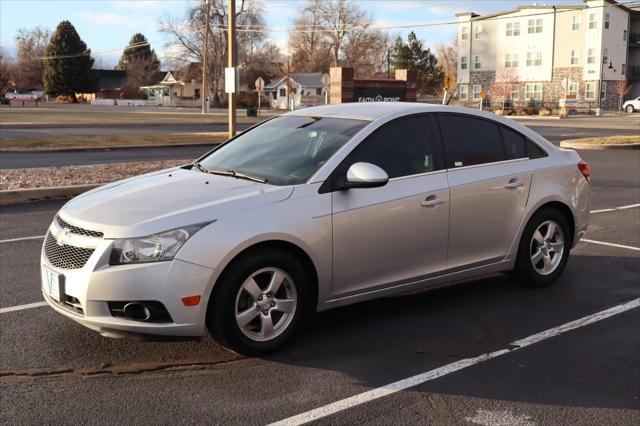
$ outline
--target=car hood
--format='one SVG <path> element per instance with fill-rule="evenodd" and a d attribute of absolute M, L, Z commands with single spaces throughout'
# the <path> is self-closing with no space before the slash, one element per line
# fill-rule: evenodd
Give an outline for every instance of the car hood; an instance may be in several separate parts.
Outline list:
<path fill-rule="evenodd" d="M 76 226 L 103 232 L 106 238 L 123 238 L 145 236 L 182 226 L 213 221 L 235 212 L 258 207 L 287 199 L 293 191 L 293 187 L 275 186 L 232 177 L 215 175 L 179 168 L 160 171 L 112 183 L 87 192 L 69 201 L 60 211 L 61 218 Z"/>

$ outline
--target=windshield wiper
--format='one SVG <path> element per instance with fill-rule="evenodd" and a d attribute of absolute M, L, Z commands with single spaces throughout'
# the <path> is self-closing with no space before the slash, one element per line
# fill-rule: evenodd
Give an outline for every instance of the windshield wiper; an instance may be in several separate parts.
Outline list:
<path fill-rule="evenodd" d="M 198 161 L 194 161 L 192 164 L 192 166 L 193 166 L 202 172 L 206 173 L 210 172 L 208 170 L 203 167 L 202 166 Z"/>
<path fill-rule="evenodd" d="M 229 176 L 237 178 L 249 180 L 262 183 L 268 183 L 268 180 L 266 179 L 253 176 L 237 171 L 233 169 L 212 169 L 212 170 L 204 168 L 197 160 L 192 163 L 193 166 L 202 172 L 217 175 Z"/>

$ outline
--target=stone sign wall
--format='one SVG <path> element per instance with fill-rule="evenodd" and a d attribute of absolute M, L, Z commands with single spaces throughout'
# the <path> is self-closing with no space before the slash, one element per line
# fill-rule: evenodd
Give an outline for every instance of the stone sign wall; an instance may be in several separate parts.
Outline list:
<path fill-rule="evenodd" d="M 416 88 L 416 84 L 417 74 L 416 70 L 395 70 L 395 79 L 354 79 L 354 72 L 353 68 L 338 67 L 330 68 L 330 104 L 356 102 L 405 102 L 403 101 L 415 102 L 417 93 Z"/>

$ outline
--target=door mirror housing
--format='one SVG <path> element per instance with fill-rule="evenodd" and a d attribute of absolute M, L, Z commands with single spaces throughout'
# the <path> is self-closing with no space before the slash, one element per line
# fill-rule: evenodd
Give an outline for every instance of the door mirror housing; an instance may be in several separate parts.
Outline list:
<path fill-rule="evenodd" d="M 389 179 L 389 177 L 383 169 L 373 164 L 364 162 L 359 162 L 353 164 L 349 167 L 343 187 L 344 189 L 355 188 L 369 188 L 380 187 L 386 185 Z"/>

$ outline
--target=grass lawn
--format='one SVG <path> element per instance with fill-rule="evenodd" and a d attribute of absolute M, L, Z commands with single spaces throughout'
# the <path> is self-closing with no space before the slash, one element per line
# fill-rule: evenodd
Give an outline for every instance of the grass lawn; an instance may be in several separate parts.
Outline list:
<path fill-rule="evenodd" d="M 640 143 L 640 135 L 613 135 L 615 136 L 602 137 L 586 138 L 570 139 L 562 142 L 567 142 L 585 144 L 603 145 L 604 144 L 629 144 Z"/>
<path fill-rule="evenodd" d="M 54 136 L 19 139 L 8 139 L 0 138 L 0 149 L 22 149 L 67 148 L 105 147 L 135 145 L 186 144 L 209 144 L 222 142 L 227 140 L 227 132 L 212 132 L 210 133 L 168 133 L 156 134 L 114 135 L 88 136 Z"/>

